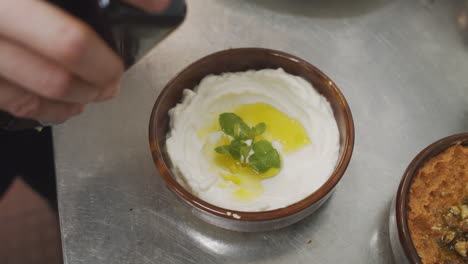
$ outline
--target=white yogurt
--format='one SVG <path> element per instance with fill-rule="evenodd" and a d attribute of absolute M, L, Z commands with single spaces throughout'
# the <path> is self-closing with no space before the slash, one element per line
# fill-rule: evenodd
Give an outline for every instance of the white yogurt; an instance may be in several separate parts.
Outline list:
<path fill-rule="evenodd" d="M 302 78 L 285 73 L 282 69 L 264 69 L 266 70 L 231 73 L 206 76 L 194 90 L 185 89 L 182 102 L 170 110 L 170 130 L 167 140 L 167 150 L 174 167 L 173 171 L 179 181 L 196 196 L 210 203 L 227 209 L 243 211 L 258 211 L 271 210 L 287 206 L 303 199 L 311 194 L 323 185 L 331 175 L 336 165 L 339 152 L 339 131 L 329 102 Z M 279 142 L 272 143 L 280 152 L 282 163 L 280 172 L 275 176 L 262 181 L 263 193 L 253 200 L 243 201 L 234 198 L 227 188 L 219 186 L 223 180 L 219 173 L 212 169 L 212 161 L 204 154 L 204 146 L 210 141 L 216 140 L 222 132 L 211 133 L 200 139 L 197 132 L 228 109 L 241 104 L 265 103 L 273 106 L 286 115 L 299 121 L 305 129 L 310 139 L 311 143 L 292 153 L 283 153 Z"/>

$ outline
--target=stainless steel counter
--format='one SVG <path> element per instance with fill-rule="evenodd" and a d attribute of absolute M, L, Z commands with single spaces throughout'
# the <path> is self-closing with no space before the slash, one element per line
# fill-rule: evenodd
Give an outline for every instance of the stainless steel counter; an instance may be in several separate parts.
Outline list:
<path fill-rule="evenodd" d="M 468 130 L 468 36 L 467 0 L 402 0 L 398 1 L 374 0 L 287 1 L 279 0 L 189 0 L 186 22 L 126 73 L 123 80 L 121 96 L 114 101 L 90 106 L 83 115 L 55 128 L 54 134 L 61 228 L 65 264 L 87 263 L 139 264 L 148 263 L 357 263 L 393 263 L 388 237 L 387 225 L 388 209 L 404 169 L 421 149 L 441 137 Z M 198 220 L 168 191 L 153 165 L 148 143 L 148 127 L 150 113 L 158 94 L 169 79 L 191 62 L 213 52 L 233 47 L 263 47 L 281 50 L 298 56 L 317 66 L 335 81 L 346 97 L 353 113 L 356 127 L 356 144 L 352 160 L 334 195 L 319 211 L 299 223 L 279 231 L 260 233 L 237 233 L 216 228 Z"/>

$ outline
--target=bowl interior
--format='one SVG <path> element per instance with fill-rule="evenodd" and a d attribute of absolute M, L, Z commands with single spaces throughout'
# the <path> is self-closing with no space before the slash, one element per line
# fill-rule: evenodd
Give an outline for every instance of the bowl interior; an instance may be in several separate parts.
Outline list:
<path fill-rule="evenodd" d="M 181 101 L 183 90 L 187 88 L 192 90 L 206 75 L 253 70 L 257 70 L 269 68 L 273 69 L 282 68 L 288 73 L 302 77 L 311 83 L 317 91 L 327 98 L 331 105 L 340 132 L 340 148 L 339 159 L 334 172 L 327 182 L 318 190 L 303 200 L 285 208 L 261 212 L 242 212 L 242 220 L 265 220 L 272 219 L 297 212 L 319 200 L 333 188 L 342 176 L 350 160 L 354 141 L 354 128 L 351 113 L 347 103 L 340 91 L 330 79 L 315 67 L 297 57 L 278 51 L 255 48 L 244 48 L 221 51 L 203 58 L 187 67 L 169 82 L 159 96 L 152 112 L 150 128 L 150 144 L 156 166 L 171 188 L 187 202 L 209 212 L 226 217 L 226 211 L 236 212 L 232 210 L 228 210 L 211 205 L 192 195 L 176 182 L 170 172 L 170 160 L 165 150 L 166 135 L 169 129 L 169 120 L 168 111 Z"/>
<path fill-rule="evenodd" d="M 396 204 L 396 219 L 399 238 L 405 252 L 405 254 L 411 263 L 421 264 L 422 262 L 412 241 L 407 221 L 408 213 L 409 191 L 414 178 L 418 173 L 420 168 L 422 168 L 427 161 L 441 153 L 450 147 L 460 142 L 464 145 L 468 146 L 468 133 L 461 133 L 444 138 L 432 144 L 420 152 L 412 161 L 405 172 L 402 179 L 397 193 Z"/>

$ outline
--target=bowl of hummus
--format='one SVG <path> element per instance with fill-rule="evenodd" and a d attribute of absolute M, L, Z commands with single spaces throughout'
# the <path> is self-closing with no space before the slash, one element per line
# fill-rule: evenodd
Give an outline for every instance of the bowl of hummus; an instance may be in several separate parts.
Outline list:
<path fill-rule="evenodd" d="M 444 138 L 432 144 L 419 153 L 410 164 L 404 174 L 390 213 L 390 236 L 393 253 L 398 263 L 431 264 L 435 263 L 444 264 L 461 264 L 468 263 L 468 133 L 463 133 Z"/>
<path fill-rule="evenodd" d="M 311 214 L 329 198 L 345 171 L 350 160 L 354 143 L 354 128 L 352 116 L 346 100 L 333 81 L 315 67 L 302 59 L 280 51 L 257 48 L 241 48 L 218 52 L 196 61 L 174 77 L 161 92 L 154 106 L 150 123 L 150 146 L 157 169 L 169 187 L 199 218 L 217 226 L 231 230 L 251 232 L 278 229 L 294 223 Z"/>

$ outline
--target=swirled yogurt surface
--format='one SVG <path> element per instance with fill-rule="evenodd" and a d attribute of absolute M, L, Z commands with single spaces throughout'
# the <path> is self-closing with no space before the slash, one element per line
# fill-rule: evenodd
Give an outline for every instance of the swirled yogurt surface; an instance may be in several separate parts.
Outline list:
<path fill-rule="evenodd" d="M 212 75 L 205 77 L 194 90 L 185 89 L 182 102 L 170 110 L 170 130 L 167 137 L 166 146 L 177 180 L 195 195 L 210 203 L 230 210 L 249 211 L 258 211 L 271 210 L 287 206 L 303 199 L 311 194 L 323 185 L 331 175 L 336 165 L 339 153 L 339 131 L 329 102 L 321 95 L 303 78 L 286 73 L 280 68 Z M 261 175 L 256 175 L 244 167 L 238 166 L 231 160 L 215 152 L 214 148 L 219 145 L 229 143 L 229 139 L 221 130 L 217 121 L 220 113 L 232 112 L 238 115 L 250 126 L 264 121 L 267 128 L 262 137 L 270 141 L 281 155 L 281 169 L 273 169 Z"/>

